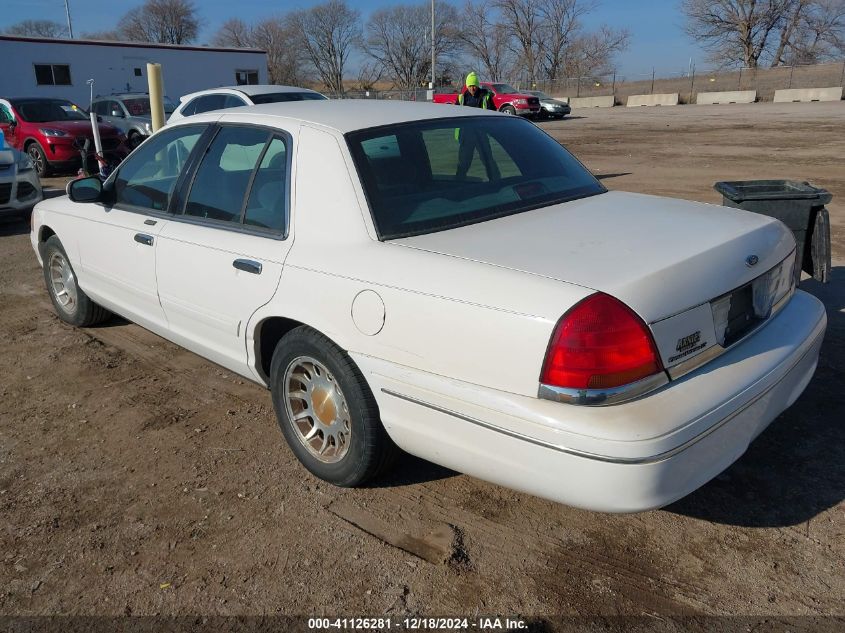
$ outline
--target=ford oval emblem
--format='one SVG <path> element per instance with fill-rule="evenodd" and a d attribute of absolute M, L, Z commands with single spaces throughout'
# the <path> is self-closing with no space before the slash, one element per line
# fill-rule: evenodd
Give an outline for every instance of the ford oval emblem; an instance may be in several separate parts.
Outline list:
<path fill-rule="evenodd" d="M 759 261 L 759 259 L 757 255 L 749 255 L 745 260 L 745 262 L 748 267 L 752 267 L 756 265 Z"/>

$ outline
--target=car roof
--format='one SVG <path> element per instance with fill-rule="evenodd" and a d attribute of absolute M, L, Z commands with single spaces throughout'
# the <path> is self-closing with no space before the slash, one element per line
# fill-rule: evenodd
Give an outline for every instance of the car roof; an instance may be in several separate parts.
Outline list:
<path fill-rule="evenodd" d="M 234 108 L 217 112 L 218 118 L 222 113 L 224 121 L 231 121 L 257 118 L 276 117 L 317 125 L 332 129 L 343 134 L 350 132 L 381 126 L 424 120 L 476 116 L 505 116 L 493 111 L 476 108 L 468 108 L 423 102 L 355 99 L 337 99 L 339 100 L 300 101 L 257 105 Z M 185 123 L 195 120 L 195 117 L 185 117 Z"/>

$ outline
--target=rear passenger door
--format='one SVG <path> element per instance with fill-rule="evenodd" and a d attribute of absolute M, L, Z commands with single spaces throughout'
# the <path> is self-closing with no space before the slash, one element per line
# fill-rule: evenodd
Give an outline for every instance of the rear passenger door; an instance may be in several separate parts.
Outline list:
<path fill-rule="evenodd" d="M 165 226 L 159 237 L 157 265 L 158 292 L 172 335 L 179 343 L 236 372 L 248 374 L 245 330 L 251 314 L 271 299 L 279 283 L 283 263 L 290 247 L 287 237 L 290 199 L 290 171 L 293 137 L 286 132 L 257 126 L 222 124 L 205 150 L 204 155 L 182 192 L 182 201 L 174 221 Z"/>

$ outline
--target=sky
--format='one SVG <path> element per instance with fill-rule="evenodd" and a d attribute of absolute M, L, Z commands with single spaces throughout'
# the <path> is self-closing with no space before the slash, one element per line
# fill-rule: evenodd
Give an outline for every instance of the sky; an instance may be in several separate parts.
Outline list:
<path fill-rule="evenodd" d="M 686 73 L 691 62 L 701 67 L 704 63 L 705 53 L 683 33 L 683 18 L 679 10 L 680 0 L 599 0 L 597 8 L 583 20 L 586 28 L 596 28 L 603 24 L 616 28 L 627 28 L 631 34 L 630 47 L 616 59 L 619 73 L 627 79 L 650 76 L 654 67 L 659 76 Z M 197 43 L 208 43 L 221 24 L 228 18 L 238 17 L 249 23 L 272 15 L 318 4 L 320 0 L 194 0 L 204 22 Z M 142 4 L 142 0 L 69 0 L 74 33 L 78 37 L 80 33 L 110 30 L 128 10 Z M 0 0 L 0 30 L 26 19 L 48 19 L 65 23 L 65 0 Z M 359 10 L 365 20 L 368 14 L 378 8 L 401 3 L 389 0 L 348 0 L 349 5 Z M 460 6 L 464 0 L 453 0 L 453 4 Z"/>

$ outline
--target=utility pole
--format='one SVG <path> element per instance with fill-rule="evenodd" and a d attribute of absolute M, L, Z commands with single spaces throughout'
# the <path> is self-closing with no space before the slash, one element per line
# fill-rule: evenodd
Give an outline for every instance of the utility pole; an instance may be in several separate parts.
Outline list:
<path fill-rule="evenodd" d="M 65 4 L 67 21 L 68 31 L 70 39 L 73 39 L 73 34 L 72 25 L 69 6 L 69 0 L 65 0 Z"/>
<path fill-rule="evenodd" d="M 431 76 L 430 89 L 435 89 L 435 0 L 431 0 Z"/>

